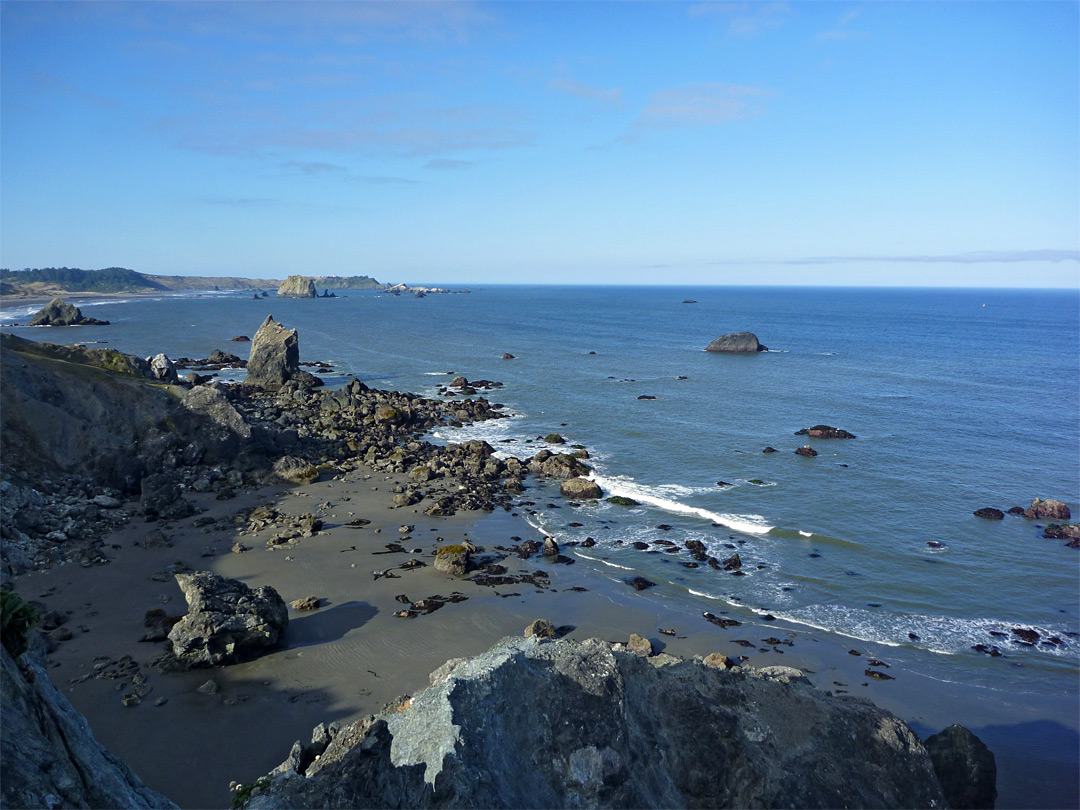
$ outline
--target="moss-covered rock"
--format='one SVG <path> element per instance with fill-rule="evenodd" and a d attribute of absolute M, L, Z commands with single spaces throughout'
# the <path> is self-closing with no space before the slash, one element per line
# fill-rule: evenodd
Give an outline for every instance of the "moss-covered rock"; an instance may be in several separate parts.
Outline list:
<path fill-rule="evenodd" d="M 634 499 L 622 496 L 611 496 L 606 499 L 607 502 L 612 504 L 630 507 L 638 506 L 641 504 Z"/>

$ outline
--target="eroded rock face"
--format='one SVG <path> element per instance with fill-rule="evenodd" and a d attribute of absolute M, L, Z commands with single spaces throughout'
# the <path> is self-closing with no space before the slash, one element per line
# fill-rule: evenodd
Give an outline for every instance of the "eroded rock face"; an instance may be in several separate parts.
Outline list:
<path fill-rule="evenodd" d="M 70 304 L 66 304 L 61 297 L 54 297 L 49 303 L 36 314 L 30 322 L 30 326 L 64 326 L 87 325 L 109 325 L 109 322 L 83 316 L 80 309 Z"/>
<path fill-rule="evenodd" d="M 0 806 L 7 808 L 79 807 L 102 808 L 176 808 L 174 804 L 160 794 L 146 787 L 124 762 L 101 746 L 93 736 L 86 721 L 51 682 L 46 671 L 32 652 L 21 657 L 21 665 L 16 663 L 5 648 L 0 647 L 0 690 L 3 706 L 3 734 L 0 740 Z"/>
<path fill-rule="evenodd" d="M 750 332 L 739 332 L 722 335 L 711 342 L 704 350 L 711 352 L 734 353 L 753 353 L 767 351 L 766 347 L 759 342 L 755 334 Z"/>
<path fill-rule="evenodd" d="M 863 699 L 830 696 L 812 687 L 797 669 L 774 668 L 777 672 L 712 668 L 695 661 L 614 651 L 606 641 L 505 639 L 488 652 L 458 664 L 403 709 L 367 718 L 340 730 L 318 760 L 301 773 L 278 773 L 247 808 L 354 807 L 943 807 L 945 800 L 926 749 L 904 723 Z"/>
<path fill-rule="evenodd" d="M 291 275 L 279 286 L 277 294 L 279 297 L 298 298 L 313 298 L 317 297 L 317 293 L 314 282 L 311 278 L 308 278 L 301 275 Z"/>
<path fill-rule="evenodd" d="M 188 668 L 224 665 L 252 659 L 277 643 L 288 624 L 288 606 L 273 587 L 263 586 L 253 590 L 243 583 L 207 572 L 194 572 L 175 575 L 189 607 L 189 612 L 168 632 L 174 654 L 181 667 Z"/>
<path fill-rule="evenodd" d="M 954 725 L 926 739 L 925 745 L 945 794 L 949 807 L 955 810 L 969 810 L 994 808 L 997 796 L 996 783 L 996 762 L 993 753 L 971 732 L 962 726 Z"/>

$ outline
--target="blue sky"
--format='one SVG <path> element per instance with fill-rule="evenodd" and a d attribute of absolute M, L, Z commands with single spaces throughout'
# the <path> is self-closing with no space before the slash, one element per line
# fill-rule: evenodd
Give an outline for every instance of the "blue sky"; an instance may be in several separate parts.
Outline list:
<path fill-rule="evenodd" d="M 4 267 L 124 266 L 150 273 L 202 275 L 368 274 L 384 281 L 471 283 L 851 284 L 1080 287 L 1080 6 L 1076 2 L 820 3 L 77 3 L 3 2 L 0 6 L 0 262 Z"/>

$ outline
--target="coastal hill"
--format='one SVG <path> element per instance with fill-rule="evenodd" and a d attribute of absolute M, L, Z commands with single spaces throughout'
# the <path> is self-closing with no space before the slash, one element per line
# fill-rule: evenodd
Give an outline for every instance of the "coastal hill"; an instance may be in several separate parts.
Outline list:
<path fill-rule="evenodd" d="M 62 267 L 18 270 L 0 269 L 0 297 L 9 298 L 32 297 L 50 298 L 57 295 L 88 294 L 162 293 L 201 290 L 260 290 L 277 288 L 282 280 L 238 277 L 170 276 L 145 274 L 127 268 L 113 267 L 96 270 Z M 317 288 L 358 290 L 379 289 L 383 286 L 370 276 L 316 276 L 312 278 Z"/>

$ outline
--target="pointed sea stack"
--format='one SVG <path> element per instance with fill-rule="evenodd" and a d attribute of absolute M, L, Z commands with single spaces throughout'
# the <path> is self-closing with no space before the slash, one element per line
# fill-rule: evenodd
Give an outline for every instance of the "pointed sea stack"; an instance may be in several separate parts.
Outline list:
<path fill-rule="evenodd" d="M 706 347 L 704 351 L 723 353 L 754 353 L 767 351 L 767 347 L 759 343 L 757 336 L 750 332 L 737 332 L 723 335 L 715 339 Z"/>
<path fill-rule="evenodd" d="M 310 386 L 321 385 L 321 381 L 309 373 L 299 369 L 299 347 L 297 329 L 287 329 L 273 319 L 272 315 L 268 315 L 251 342 L 251 351 L 247 366 L 247 374 L 244 384 L 266 389 L 277 389 L 290 380 L 297 380 L 301 385 Z"/>

